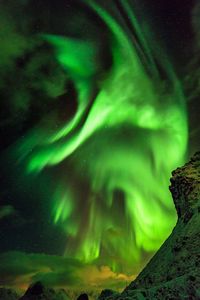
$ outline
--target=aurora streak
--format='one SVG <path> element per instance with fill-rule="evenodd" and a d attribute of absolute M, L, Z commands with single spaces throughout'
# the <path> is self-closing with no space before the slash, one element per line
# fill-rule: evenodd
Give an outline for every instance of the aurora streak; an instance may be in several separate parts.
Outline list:
<path fill-rule="evenodd" d="M 112 3 L 112 13 L 92 1 L 88 2 L 89 7 L 104 21 L 110 33 L 110 49 L 112 57 L 112 66 L 105 72 L 100 72 L 100 52 L 97 41 L 75 39 L 69 37 L 43 33 L 41 37 L 53 47 L 56 60 L 62 67 L 76 88 L 78 105 L 74 116 L 62 126 L 53 126 L 56 122 L 54 114 L 49 115 L 50 129 L 45 122 L 37 125 L 17 146 L 17 157 L 20 162 L 24 161 L 26 165 L 26 173 L 36 175 L 69 161 L 72 169 L 68 169 L 55 179 L 57 187 L 53 195 L 49 194 L 49 199 L 52 203 L 51 220 L 65 231 L 67 239 L 65 254 L 87 263 L 95 261 L 98 265 L 107 265 L 116 271 L 130 269 L 139 263 L 144 253 L 154 252 L 169 234 L 176 220 L 175 211 L 168 189 L 170 173 L 175 168 L 183 163 L 187 150 L 187 119 L 184 96 L 179 82 L 167 57 L 153 35 L 149 26 L 140 27 L 139 22 L 129 1 L 118 1 L 126 14 L 135 33 L 135 38 L 121 16 L 116 13 L 116 6 Z M 88 183 L 89 189 L 85 194 L 79 190 L 78 185 L 72 183 L 72 177 Z M 162 76 L 160 69 L 164 70 L 166 76 Z"/>

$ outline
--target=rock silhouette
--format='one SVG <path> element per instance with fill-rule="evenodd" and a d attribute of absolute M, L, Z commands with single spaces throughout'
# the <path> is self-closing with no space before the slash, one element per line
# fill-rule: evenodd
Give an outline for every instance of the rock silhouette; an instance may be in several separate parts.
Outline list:
<path fill-rule="evenodd" d="M 37 282 L 35 283 L 29 287 L 25 293 L 19 300 L 69 300 L 68 296 L 67 295 L 64 290 L 60 290 L 56 291 L 54 289 L 50 288 L 47 287 L 40 282 Z"/>
<path fill-rule="evenodd" d="M 119 293 L 114 291 L 110 289 L 106 289 L 102 291 L 98 298 L 98 300 L 104 300 L 109 298 L 113 298 L 112 299 L 118 296 L 119 294 Z"/>
<path fill-rule="evenodd" d="M 6 288 L 0 288 L 0 300 L 16 300 L 19 298 L 19 294 L 18 296 L 17 294 L 14 290 Z"/>
<path fill-rule="evenodd" d="M 87 294 L 85 293 L 82 294 L 81 293 L 77 299 L 78 300 L 89 300 L 89 298 Z"/>

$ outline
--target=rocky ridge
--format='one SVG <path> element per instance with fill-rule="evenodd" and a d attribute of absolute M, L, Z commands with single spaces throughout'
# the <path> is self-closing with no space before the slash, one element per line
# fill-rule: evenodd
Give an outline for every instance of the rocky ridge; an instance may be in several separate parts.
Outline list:
<path fill-rule="evenodd" d="M 0 288 L 0 300 L 15 300 L 19 299 L 19 295 L 13 290 L 9 288 Z"/>
<path fill-rule="evenodd" d="M 37 282 L 35 283 L 29 287 L 25 293 L 19 300 L 69 300 L 69 298 L 63 289 L 56 291 L 54 289 L 44 286 L 41 282 Z"/>

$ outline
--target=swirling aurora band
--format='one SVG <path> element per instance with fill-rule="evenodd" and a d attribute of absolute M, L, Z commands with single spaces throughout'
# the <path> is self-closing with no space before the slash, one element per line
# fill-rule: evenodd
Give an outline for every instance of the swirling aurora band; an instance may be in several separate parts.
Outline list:
<path fill-rule="evenodd" d="M 58 180 L 56 192 L 53 196 L 52 221 L 56 226 L 60 225 L 66 233 L 68 240 L 65 255 L 73 256 L 85 262 L 100 261 L 117 270 L 124 266 L 136 263 L 140 260 L 142 252 L 148 252 L 155 251 L 170 232 L 175 221 L 175 211 L 168 190 L 168 184 L 171 171 L 183 162 L 187 148 L 187 118 L 185 106 L 185 101 L 180 84 L 167 58 L 148 30 L 142 33 L 129 1 L 119 1 L 123 8 L 137 36 L 137 42 L 119 17 L 113 15 L 93 2 L 88 4 L 106 24 L 110 32 L 110 44 L 112 56 L 112 66 L 103 77 L 98 78 L 98 46 L 93 40 L 79 40 L 57 35 L 43 34 L 42 38 L 48 42 L 54 49 L 55 57 L 75 86 L 78 96 L 78 107 L 74 117 L 60 128 L 56 128 L 53 132 L 39 126 L 32 130 L 20 146 L 18 152 L 27 163 L 27 172 L 36 174 L 72 158 L 73 164 L 73 170 L 66 170 L 66 178 L 62 173 L 62 178 Z M 76 189 L 70 183 L 69 179 L 71 172 L 75 172 L 90 184 L 90 192 L 86 195 L 77 195 Z M 164 69 L 167 79 L 161 78 L 158 65 Z"/>

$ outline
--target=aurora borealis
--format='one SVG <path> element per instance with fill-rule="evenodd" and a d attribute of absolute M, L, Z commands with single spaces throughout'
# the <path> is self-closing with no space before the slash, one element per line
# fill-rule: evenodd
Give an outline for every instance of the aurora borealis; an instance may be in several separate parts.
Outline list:
<path fill-rule="evenodd" d="M 26 148 L 22 151 L 21 155 L 28 154 L 27 172 L 39 172 L 49 165 L 56 165 L 74 154 L 75 168 L 79 168 L 90 183 L 90 192 L 87 199 L 77 199 L 66 180 L 55 194 L 55 211 L 54 222 L 62 224 L 67 235 L 75 240 L 76 248 L 72 250 L 76 257 L 86 262 L 90 262 L 101 257 L 101 247 L 107 254 L 108 259 L 111 254 L 123 263 L 128 259 L 128 263 L 139 260 L 140 250 L 155 251 L 170 231 L 173 223 L 173 206 L 167 193 L 168 180 L 172 169 L 183 161 L 187 145 L 187 120 L 181 88 L 167 60 L 161 61 L 160 65 L 164 65 L 172 86 L 170 95 L 164 95 L 164 106 L 159 103 L 164 92 L 157 89 L 165 83 L 159 77 L 159 72 L 149 49 L 149 68 L 152 73 L 150 79 L 136 51 L 136 46 L 131 42 L 123 30 L 111 16 L 101 9 L 95 7 L 97 11 L 110 28 L 113 41 L 111 48 L 113 55 L 113 65 L 109 73 L 101 83 L 94 81 L 96 67 L 94 59 L 96 52 L 89 43 L 80 42 L 57 36 L 44 36 L 55 48 L 55 54 L 58 61 L 73 80 L 78 92 L 78 105 L 76 114 L 69 123 L 49 135 L 45 133 L 45 139 L 40 143 L 36 139 L 36 144 L 31 143 L 31 132 L 29 144 L 25 139 Z M 85 201 L 88 219 L 83 232 L 81 222 L 73 222 L 75 212 L 79 201 Z M 116 217 L 122 220 L 122 224 L 114 224 L 118 222 L 112 214 L 114 202 L 123 202 L 124 211 Z M 97 93 L 92 100 L 88 97 L 95 88 Z M 115 250 L 120 242 L 123 246 L 123 251 Z M 169 211 L 169 218 L 163 216 L 166 212 L 162 206 Z M 141 43 L 145 38 L 141 35 Z M 71 250 L 66 249 L 66 255 Z M 127 135 L 130 137 L 126 143 Z M 129 238 L 131 243 L 126 243 Z M 118 263 L 113 260 L 112 264 Z"/>
<path fill-rule="evenodd" d="M 2 185 L 0 219 L 5 232 L 9 235 L 14 231 L 15 235 L 13 245 L 10 238 L 3 242 L 1 256 L 5 263 L 3 269 L 15 269 L 9 261 L 15 262 L 14 256 L 21 257 L 22 261 L 29 266 L 23 273 L 17 264 L 16 276 L 12 283 L 1 283 L 22 286 L 35 279 L 43 279 L 53 285 L 70 286 L 79 285 L 85 274 L 93 287 L 101 279 L 103 286 L 107 286 L 106 279 L 120 281 L 120 287 L 137 274 L 140 269 L 158 248 L 170 233 L 176 221 L 176 213 L 168 188 L 171 171 L 184 162 L 188 154 L 188 133 L 191 129 L 187 100 L 182 80 L 177 74 L 176 66 L 166 43 L 161 39 L 148 8 L 134 1 L 93 1 L 68 1 L 56 5 L 53 1 L 45 2 L 39 7 L 28 1 L 17 8 L 11 2 L 2 5 L 4 13 L 0 18 L 5 25 L 9 23 L 2 18 L 13 12 L 14 18 L 9 25 L 5 26 L 8 38 L 6 51 L 10 48 L 9 39 L 16 38 L 16 51 L 10 51 L 0 65 L 2 82 L 1 89 L 6 91 L 5 82 L 10 82 L 13 87 L 13 97 L 7 92 L 9 111 L 11 115 L 9 131 L 16 130 L 11 139 L 2 151 Z M 20 10 L 27 12 L 27 21 L 19 21 Z M 29 32 L 31 25 L 36 23 L 35 18 L 39 24 L 34 32 Z M 55 15 L 55 19 L 45 23 L 44 19 Z M 36 261 L 36 267 L 31 268 L 32 261 Z M 24 280 L 26 274 L 33 274 Z M 20 280 L 15 279 L 20 274 Z"/>

